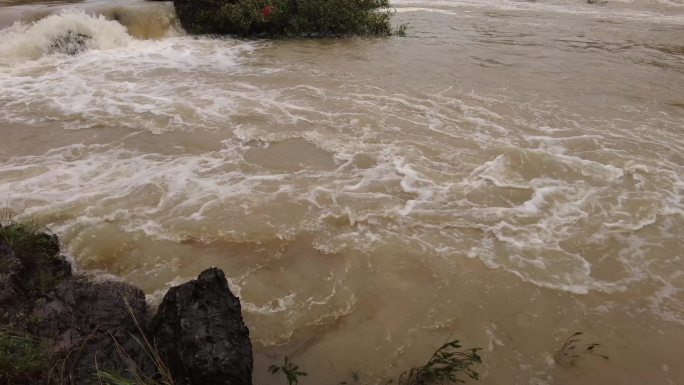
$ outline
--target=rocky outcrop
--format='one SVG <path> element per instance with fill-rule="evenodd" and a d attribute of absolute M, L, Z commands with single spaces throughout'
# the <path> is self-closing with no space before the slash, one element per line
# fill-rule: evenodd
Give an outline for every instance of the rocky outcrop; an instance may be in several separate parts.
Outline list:
<path fill-rule="evenodd" d="M 240 302 L 230 291 L 224 273 L 215 267 L 201 273 L 197 279 L 170 289 L 164 298 L 153 321 L 153 334 L 159 351 L 171 369 L 177 384 L 230 385 L 250 385 L 252 369 L 252 349 L 249 337 L 249 331 L 242 320 Z"/>
<path fill-rule="evenodd" d="M 230 292 L 223 272 L 215 268 L 204 271 L 198 279 L 170 289 L 153 319 L 141 290 L 125 283 L 112 281 L 98 281 L 82 275 L 72 275 L 70 263 L 59 252 L 58 238 L 21 225 L 15 227 L 0 227 L 0 336 L 10 334 L 21 337 L 10 341 L 26 341 L 26 350 L 45 358 L 45 369 L 31 372 L 40 374 L 40 378 L 24 373 L 3 373 L 2 370 L 13 370 L 13 363 L 26 357 L 0 357 L 9 361 L 9 365 L 0 365 L 0 384 L 7 378 L 23 379 L 14 384 L 68 383 L 81 384 L 102 384 L 99 374 L 111 373 L 124 378 L 162 379 L 160 367 L 153 357 L 162 356 L 176 384 L 197 385 L 251 385 L 252 355 L 249 332 L 242 319 L 239 300 Z M 8 351 L 3 345 L 0 350 Z M 0 344 L 7 340 L 0 338 Z"/>
<path fill-rule="evenodd" d="M 32 341 L 41 341 L 42 355 L 51 359 L 43 372 L 45 377 L 30 382 L 57 382 L 67 378 L 74 383 L 83 384 L 100 383 L 96 375 L 97 369 L 126 373 L 133 362 L 140 373 L 154 375 L 154 365 L 138 342 L 141 332 L 131 314 L 144 323 L 149 317 L 143 291 L 121 282 L 95 282 L 83 276 L 73 276 L 70 262 L 59 253 L 59 242 L 56 236 L 35 231 L 31 226 L 17 225 L 0 229 L 0 319 L 2 330 L 25 337 Z"/>
<path fill-rule="evenodd" d="M 33 315 L 37 321 L 32 334 L 52 340 L 53 352 L 65 357 L 65 367 L 69 368 L 68 373 L 60 373 L 60 376 L 67 374 L 72 378 L 77 379 L 76 383 L 100 383 L 95 375 L 97 369 L 124 374 L 134 371 L 139 375 L 150 377 L 155 375 L 155 365 L 148 356 L 143 340 L 144 323 L 148 318 L 148 309 L 143 292 L 139 289 L 121 282 L 94 282 L 84 277 L 76 277 L 63 282 L 56 287 L 54 294 L 49 295 L 35 307 Z"/>
<path fill-rule="evenodd" d="M 24 320 L 32 311 L 35 301 L 44 296 L 53 293 L 58 284 L 72 277 L 71 265 L 59 252 L 59 242 L 56 236 L 38 232 L 33 234 L 33 228 L 18 226 L 0 228 L 0 284 L 0 322 L 5 325 L 17 325 L 26 327 Z"/>

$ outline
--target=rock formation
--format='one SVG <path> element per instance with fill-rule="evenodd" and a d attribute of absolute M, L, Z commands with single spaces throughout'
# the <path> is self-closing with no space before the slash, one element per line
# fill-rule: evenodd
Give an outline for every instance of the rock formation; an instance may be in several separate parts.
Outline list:
<path fill-rule="evenodd" d="M 170 289 L 164 298 L 153 321 L 153 334 L 159 351 L 172 369 L 177 384 L 232 385 L 251 385 L 252 355 L 249 331 L 242 321 L 240 302 L 230 291 L 224 273 L 215 267 L 201 273 L 197 279 Z"/>
<path fill-rule="evenodd" d="M 0 352 L 0 383 L 27 384 L 65 383 L 84 384 L 101 384 L 101 377 L 109 374 L 130 379 L 160 380 L 165 370 L 180 385 L 251 385 L 252 353 L 249 331 L 242 320 L 239 300 L 230 292 L 223 272 L 215 268 L 206 270 L 195 280 L 170 289 L 153 321 L 142 290 L 121 282 L 96 280 L 82 275 L 73 275 L 70 263 L 59 252 L 59 243 L 57 237 L 41 232 L 30 226 L 11 224 L 0 229 Z M 34 366 L 22 366 L 17 363 L 29 359 L 35 361 Z M 160 357 L 164 362 L 162 369 L 155 357 Z"/>

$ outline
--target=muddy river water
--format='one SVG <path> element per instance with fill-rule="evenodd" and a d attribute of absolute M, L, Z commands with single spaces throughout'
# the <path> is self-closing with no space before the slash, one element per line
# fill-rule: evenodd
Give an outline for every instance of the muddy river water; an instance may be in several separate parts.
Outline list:
<path fill-rule="evenodd" d="M 65 250 L 82 271 L 118 277 L 142 288 L 154 304 L 169 286 L 191 279 L 210 264 L 224 268 L 234 292 L 240 296 L 255 349 L 255 384 L 282 384 L 265 369 L 286 354 L 310 374 L 301 384 L 381 384 L 408 367 L 423 363 L 442 342 L 458 337 L 466 346 L 482 347 L 481 384 L 684 384 L 684 103 L 684 4 L 681 0 L 588 3 L 580 0 L 396 0 L 394 22 L 413 25 L 406 38 L 258 41 L 186 36 L 175 24 L 172 4 L 130 1 L 42 2 L 0 0 L 0 208 L 9 208 L 46 225 L 61 236 Z M 584 343 L 599 342 L 608 360 L 588 355 L 569 368 L 552 358 L 567 336 L 581 329 Z M 54 51 L 54 39 L 70 31 L 89 36 L 85 51 L 71 57 Z"/>

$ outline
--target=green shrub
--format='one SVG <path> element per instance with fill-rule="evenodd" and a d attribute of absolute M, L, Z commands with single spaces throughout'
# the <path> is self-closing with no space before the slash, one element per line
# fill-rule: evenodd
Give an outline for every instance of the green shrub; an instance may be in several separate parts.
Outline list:
<path fill-rule="evenodd" d="M 363 35 L 388 36 L 394 33 L 405 35 L 406 25 L 401 25 L 397 31 L 393 31 L 390 22 L 392 11 L 388 0 L 239 0 L 235 1 L 203 0 L 203 10 L 196 9 L 191 0 L 182 0 L 175 6 L 180 20 L 188 32 L 195 33 L 233 34 L 240 36 L 262 36 L 273 37 L 282 36 L 307 37 Z M 215 10 L 207 9 L 215 6 Z"/>

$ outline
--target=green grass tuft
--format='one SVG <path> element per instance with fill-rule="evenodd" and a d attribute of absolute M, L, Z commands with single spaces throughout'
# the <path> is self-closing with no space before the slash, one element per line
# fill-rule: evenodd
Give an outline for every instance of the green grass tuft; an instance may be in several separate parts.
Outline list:
<path fill-rule="evenodd" d="M 60 251 L 58 242 L 50 231 L 44 226 L 39 225 L 31 221 L 21 221 L 9 220 L 0 222 L 0 242 L 4 243 L 12 249 L 17 256 L 25 265 L 34 266 L 39 262 L 37 258 L 53 256 Z"/>
<path fill-rule="evenodd" d="M 155 366 L 157 379 L 149 377 L 141 370 L 119 342 L 112 336 L 117 352 L 123 361 L 129 364 L 128 371 L 132 378 L 129 378 L 117 372 L 106 370 L 101 370 L 96 366 L 96 371 L 95 375 L 102 384 L 113 385 L 174 385 L 175 383 L 170 369 L 159 352 L 155 344 L 148 339 L 132 309 L 126 299 L 124 299 L 127 309 L 135 324 L 141 337 L 140 339 L 131 333 L 131 336 L 144 350 Z"/>
<path fill-rule="evenodd" d="M 5 384 L 31 383 L 35 380 L 41 378 L 48 368 L 48 358 L 44 355 L 43 350 L 42 342 L 37 338 L 30 336 L 5 332 L 0 332 L 0 383 Z"/>
<path fill-rule="evenodd" d="M 24 295 L 31 299 L 39 298 L 52 289 L 64 279 L 72 274 L 70 266 L 59 254 L 59 240 L 48 228 L 29 220 L 18 220 L 6 214 L 0 221 L 0 243 L 11 249 L 15 256 L 22 263 L 22 271 L 28 272 L 27 277 L 18 283 L 19 288 Z M 9 263 L 1 267 L 5 269 L 9 268 Z"/>

